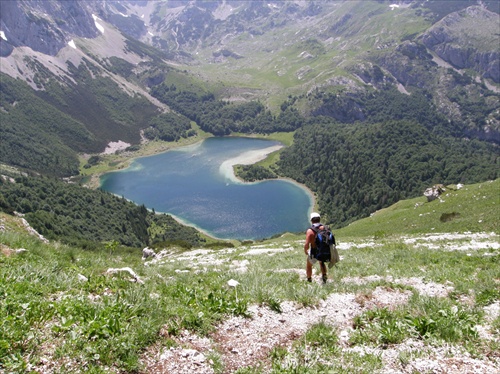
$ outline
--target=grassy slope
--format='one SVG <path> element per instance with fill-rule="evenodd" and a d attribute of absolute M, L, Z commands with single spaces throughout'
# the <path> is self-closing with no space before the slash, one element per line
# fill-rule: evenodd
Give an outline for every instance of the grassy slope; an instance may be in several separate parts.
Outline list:
<path fill-rule="evenodd" d="M 401 330 L 411 318 L 420 323 L 433 319 L 437 321 L 427 337 L 420 337 L 429 347 L 444 344 L 462 344 L 471 355 L 483 359 L 497 348 L 494 342 L 482 340 L 472 332 L 470 323 L 484 323 L 482 307 L 500 301 L 497 284 L 500 275 L 498 266 L 499 244 L 498 208 L 500 180 L 468 186 L 448 193 L 439 201 L 427 203 L 421 198 L 403 201 L 336 232 L 342 260 L 331 274 L 335 280 L 324 287 L 314 284 L 308 288 L 299 275 L 303 269 L 302 236 L 288 234 L 276 239 L 263 242 L 254 248 L 265 249 L 262 256 L 243 255 L 250 247 L 243 246 L 231 251 L 206 251 L 186 260 L 174 247 L 163 265 L 144 266 L 137 252 L 121 251 L 105 246 L 94 253 L 53 243 L 47 244 L 27 234 L 18 218 L 0 215 L 0 327 L 0 368 L 23 373 L 28 362 L 42 371 L 43 358 L 60 368 L 64 363 L 99 373 L 106 366 L 131 371 L 140 367 L 139 357 L 153 342 L 166 346 L 176 346 L 176 337 L 183 328 L 202 335 L 209 333 L 217 323 L 231 315 L 245 314 L 248 305 L 258 303 L 279 311 L 282 301 L 292 300 L 306 307 L 315 305 L 332 294 L 355 293 L 357 300 L 369 300 L 376 287 L 417 291 L 403 280 L 416 278 L 453 286 L 454 291 L 444 298 L 415 296 L 405 305 L 391 312 L 376 309 L 370 314 L 360 316 L 358 322 L 376 317 L 370 324 L 353 332 L 351 336 L 352 344 L 360 348 L 387 344 L 387 340 L 395 345 L 410 337 L 406 328 Z M 434 247 L 408 242 L 402 235 L 469 231 L 493 231 L 483 248 L 466 236 L 457 240 L 446 238 L 434 243 Z M 381 369 L 380 358 L 370 354 L 370 359 L 339 348 L 332 352 L 330 346 L 329 359 L 342 364 L 345 370 L 370 373 Z M 131 267 L 145 283 L 130 283 L 128 273 L 113 276 L 105 275 L 107 268 Z M 441 212 L 459 211 L 461 217 L 445 224 L 438 221 Z M 248 271 L 242 274 L 232 268 L 233 261 L 249 260 Z M 378 275 L 378 281 L 359 284 L 346 281 L 353 277 L 364 278 Z M 227 292 L 227 281 L 232 278 L 241 283 L 238 293 Z M 500 322 L 497 317 L 490 332 L 498 338 Z M 277 368 L 284 363 L 286 353 L 273 357 Z M 455 326 L 451 337 L 444 337 L 448 322 Z M 22 248 L 28 250 L 18 255 L 12 251 Z M 476 249 L 458 250 L 469 245 L 476 245 Z M 451 312 L 445 319 L 439 310 Z M 320 350 L 324 348 L 319 344 L 310 349 Z M 459 314 L 452 314 L 453 308 L 458 308 Z M 340 333 L 333 328 L 333 337 Z M 89 280 L 82 282 L 81 274 Z"/>
<path fill-rule="evenodd" d="M 456 190 L 456 186 L 449 186 L 443 195 L 437 200 L 430 202 L 424 196 L 399 202 L 385 209 L 380 210 L 370 217 L 357 221 L 338 231 L 340 236 L 349 237 L 364 237 L 368 236 L 379 237 L 406 234 L 422 234 L 436 232 L 491 232 L 500 233 L 500 180 L 495 180 L 472 185 L 468 185 Z M 459 213 L 451 221 L 441 221 L 442 214 Z"/>

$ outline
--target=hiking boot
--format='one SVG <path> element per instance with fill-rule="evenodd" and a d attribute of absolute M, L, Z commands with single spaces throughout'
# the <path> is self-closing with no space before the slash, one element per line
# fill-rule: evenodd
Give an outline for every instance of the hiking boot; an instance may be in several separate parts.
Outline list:
<path fill-rule="evenodd" d="M 327 275 L 323 275 L 322 278 L 323 284 L 326 284 L 327 283 L 327 279 L 328 279 Z"/>

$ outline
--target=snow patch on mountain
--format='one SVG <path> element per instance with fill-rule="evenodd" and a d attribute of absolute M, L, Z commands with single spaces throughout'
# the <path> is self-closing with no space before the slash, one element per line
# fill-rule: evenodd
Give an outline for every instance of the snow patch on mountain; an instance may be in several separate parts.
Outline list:
<path fill-rule="evenodd" d="M 105 30 L 103 26 L 97 21 L 101 20 L 95 15 L 92 15 L 93 18 L 95 23 L 96 28 L 103 34 L 104 34 Z"/>

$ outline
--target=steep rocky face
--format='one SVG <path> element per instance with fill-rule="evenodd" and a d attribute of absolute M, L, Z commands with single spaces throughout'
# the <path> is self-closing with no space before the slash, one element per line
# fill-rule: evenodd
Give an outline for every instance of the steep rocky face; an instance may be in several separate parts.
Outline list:
<path fill-rule="evenodd" d="M 423 45 L 412 41 L 405 41 L 391 52 L 386 53 L 373 57 L 374 61 L 385 69 L 401 84 L 406 87 L 411 86 L 422 88 L 428 87 L 429 82 L 433 80 L 432 76 L 436 74 L 437 66 L 432 60 L 432 56 L 427 51 Z"/>
<path fill-rule="evenodd" d="M 0 28 L 3 32 L 2 43 L 2 56 L 6 56 L 12 51 L 12 47 L 27 46 L 36 51 L 53 56 L 74 37 L 95 38 L 99 33 L 94 23 L 91 12 L 87 7 L 92 2 L 43 0 L 24 0 L 16 1 L 8 0 L 0 2 Z"/>
<path fill-rule="evenodd" d="M 292 22 L 298 22 L 307 17 L 321 16 L 325 9 L 341 2 L 336 0 L 323 3 L 296 1 L 276 1 L 272 2 L 258 1 L 229 1 L 223 0 L 209 1 L 187 0 L 152 2 L 125 0 L 102 4 L 99 15 L 106 21 L 111 23 L 125 33 L 164 51 L 181 51 L 185 53 L 196 53 L 198 48 L 214 46 L 213 52 L 220 50 L 225 41 L 235 38 L 244 33 L 248 33 L 252 35 L 261 35 L 273 29 L 283 27 Z"/>
<path fill-rule="evenodd" d="M 500 83 L 500 55 L 498 41 L 498 32 L 500 28 L 500 15 L 479 6 L 473 6 L 466 9 L 448 15 L 428 30 L 422 37 L 422 41 L 425 46 L 436 53 L 442 59 L 459 69 L 471 68 L 482 73 L 483 77 L 492 79 L 495 83 Z M 490 31 L 497 30 L 497 33 Z"/>

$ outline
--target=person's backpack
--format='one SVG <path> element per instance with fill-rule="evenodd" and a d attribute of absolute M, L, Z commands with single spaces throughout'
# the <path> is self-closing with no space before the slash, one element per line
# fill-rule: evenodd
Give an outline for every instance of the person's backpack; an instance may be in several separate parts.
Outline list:
<path fill-rule="evenodd" d="M 335 238 L 329 227 L 325 225 L 319 224 L 314 224 L 310 227 L 316 234 L 315 242 L 316 246 L 313 256 L 315 258 L 319 261 L 326 262 L 330 262 L 332 259 L 332 248 L 334 248 L 336 244 L 335 242 Z M 337 262 L 339 260 L 334 257 L 333 262 Z"/>

